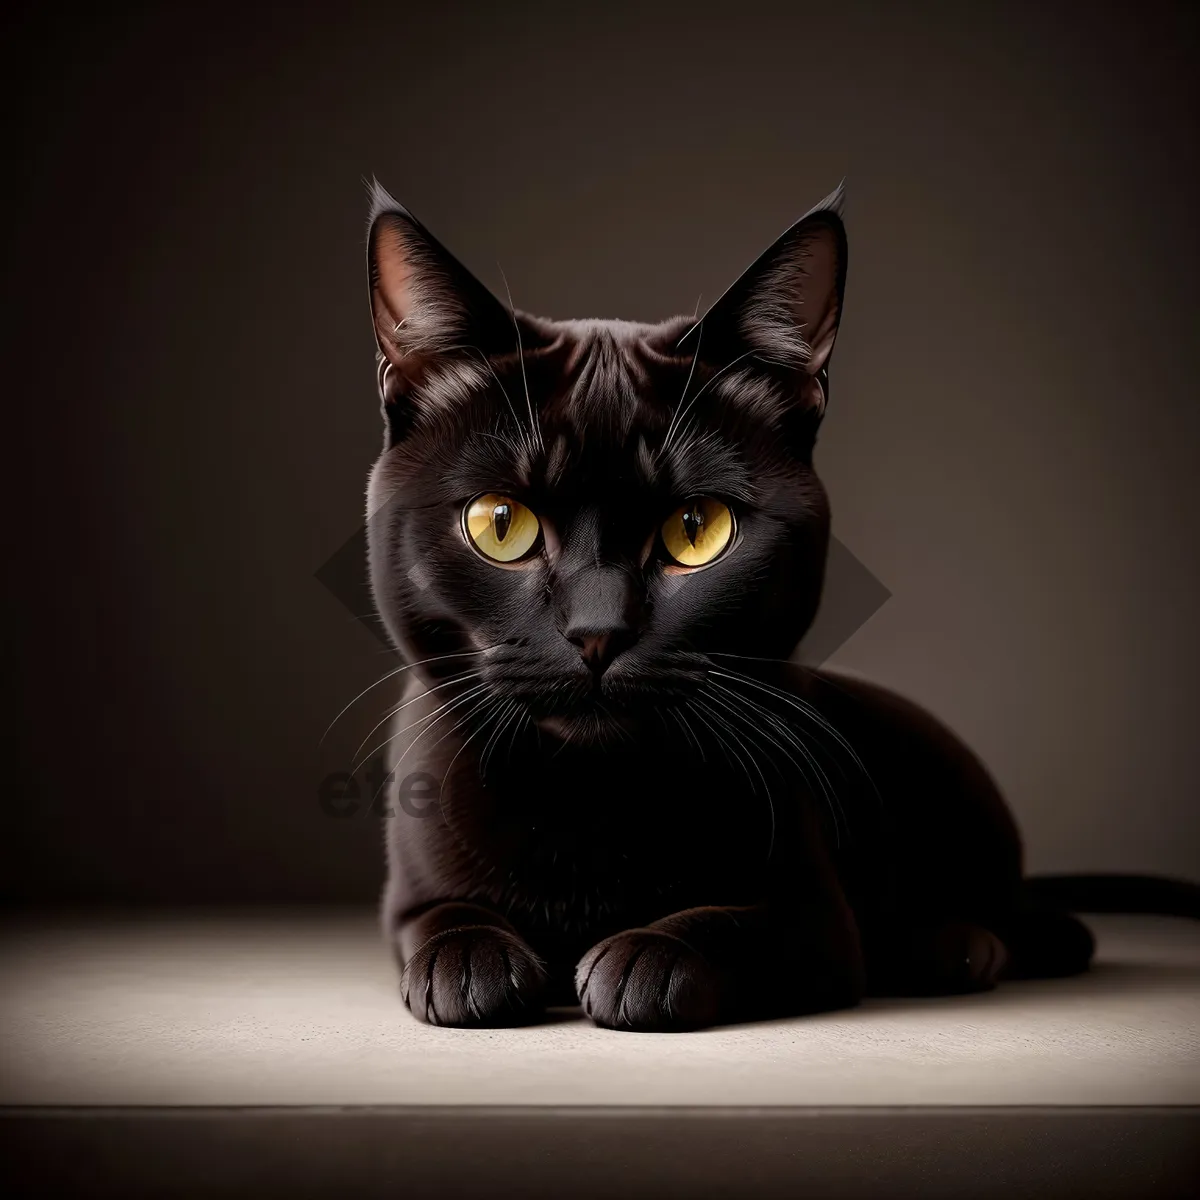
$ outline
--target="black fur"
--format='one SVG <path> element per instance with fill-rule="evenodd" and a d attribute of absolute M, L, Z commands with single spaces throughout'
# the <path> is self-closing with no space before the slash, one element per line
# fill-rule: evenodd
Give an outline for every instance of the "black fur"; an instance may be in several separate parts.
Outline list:
<path fill-rule="evenodd" d="M 927 713 L 879 687 L 787 662 L 818 609 L 829 531 L 829 505 L 812 458 L 828 395 L 828 367 L 844 302 L 847 253 L 840 190 L 787 231 L 698 322 L 546 321 L 502 305 L 404 209 L 376 186 L 369 235 L 369 275 L 387 439 L 370 484 L 369 558 L 378 611 L 409 667 L 392 740 L 400 779 L 422 770 L 438 780 L 437 804 L 420 818 L 393 804 L 384 920 L 402 967 L 402 994 L 417 1017 L 445 1025 L 503 1024 L 535 1018 L 546 1003 L 580 1003 L 596 1022 L 618 1029 L 676 1029 L 853 1004 L 868 992 L 934 993 L 986 989 L 1006 975 L 1071 973 L 1087 967 L 1093 940 L 1076 918 L 1027 903 L 1018 832 L 993 783 L 970 751 Z M 539 515 L 542 539 L 525 561 L 497 566 L 467 544 L 463 507 L 482 492 L 511 495 Z M 674 509 L 697 495 L 719 498 L 736 516 L 734 545 L 708 567 L 687 572 L 667 560 L 658 527 Z"/>

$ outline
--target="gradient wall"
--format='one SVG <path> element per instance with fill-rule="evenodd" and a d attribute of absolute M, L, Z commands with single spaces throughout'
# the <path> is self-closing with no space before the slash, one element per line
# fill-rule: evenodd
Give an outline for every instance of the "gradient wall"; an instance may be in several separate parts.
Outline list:
<path fill-rule="evenodd" d="M 847 302 L 818 464 L 833 496 L 835 533 L 894 595 L 834 659 L 922 700 L 973 743 L 1013 800 L 1035 869 L 1130 869 L 1200 875 L 1196 755 L 1200 514 L 1195 7 L 1180 5 L 775 5 L 393 5 L 283 6 L 271 15 L 179 6 L 71 19 L 38 10 L 8 18 L 9 162 L 5 226 L 9 639 L 18 703 L 8 725 L 12 788 L 0 859 L 5 894 L 23 900 L 355 899 L 374 896 L 383 871 L 373 822 L 324 816 L 316 794 L 384 708 L 383 693 L 317 744 L 336 711 L 391 661 L 313 576 L 360 524 L 365 474 L 380 441 L 363 273 L 364 176 L 373 172 L 497 291 L 503 268 L 519 306 L 551 315 L 657 318 L 709 301 L 792 220 L 846 176 L 851 257 Z"/>

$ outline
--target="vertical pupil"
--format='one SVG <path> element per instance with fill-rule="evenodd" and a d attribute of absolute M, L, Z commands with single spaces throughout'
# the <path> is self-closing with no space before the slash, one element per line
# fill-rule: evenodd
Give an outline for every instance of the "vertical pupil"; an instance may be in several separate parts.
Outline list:
<path fill-rule="evenodd" d="M 694 547 L 698 536 L 704 524 L 704 517 L 697 504 L 683 513 L 683 527 L 690 544 Z"/>
<path fill-rule="evenodd" d="M 499 543 L 504 540 L 511 525 L 512 517 L 511 505 L 502 502 L 494 507 L 492 520 L 496 538 Z"/>

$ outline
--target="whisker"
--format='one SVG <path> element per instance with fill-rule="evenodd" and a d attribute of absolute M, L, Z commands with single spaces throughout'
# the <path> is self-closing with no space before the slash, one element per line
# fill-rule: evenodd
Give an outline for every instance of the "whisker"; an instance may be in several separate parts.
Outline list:
<path fill-rule="evenodd" d="M 509 700 L 502 704 L 495 728 L 485 744 L 480 756 L 479 771 L 481 779 L 486 778 L 488 765 L 492 751 L 500 736 L 517 709 L 517 701 Z"/>
<path fill-rule="evenodd" d="M 522 422 L 512 401 L 508 393 L 495 370 L 494 366 L 484 353 L 476 347 L 472 346 L 466 348 L 474 350 L 480 357 L 487 367 L 505 399 L 516 423 L 519 430 L 522 426 Z M 523 350 L 521 356 L 522 373 L 524 379 L 524 369 Z M 519 349 L 520 347 L 520 332 L 518 327 L 517 332 Z M 526 395 L 528 401 L 528 389 L 526 384 Z M 530 437 L 532 437 L 533 431 L 532 428 L 529 432 Z M 541 441 L 539 433 L 539 443 Z"/>
<path fill-rule="evenodd" d="M 702 742 L 695 735 L 686 721 L 676 708 L 668 707 L 663 711 L 675 718 L 687 740 L 696 747 L 702 761 L 707 762 Z"/>
<path fill-rule="evenodd" d="M 438 806 L 444 821 L 447 821 L 442 801 L 445 785 L 458 758 L 474 738 L 479 735 L 496 716 L 499 711 L 499 705 L 494 697 L 488 696 L 482 701 L 482 707 L 486 707 L 490 704 L 495 706 L 494 710 L 467 736 L 452 757 L 443 774 L 438 795 Z M 464 721 L 474 714 L 480 711 L 480 707 L 475 707 Z M 453 732 L 461 726 L 461 721 L 449 732 Z"/>
<path fill-rule="evenodd" d="M 776 657 L 756 656 L 745 655 L 709 650 L 704 652 L 709 658 L 731 658 L 748 661 L 769 663 L 778 666 L 796 665 L 787 660 Z"/>
<path fill-rule="evenodd" d="M 394 776 L 400 764 L 407 755 L 434 726 L 450 714 L 450 710 L 443 713 L 418 733 L 397 759 L 385 776 L 383 782 L 372 798 L 372 807 L 383 789 Z M 490 694 L 484 696 L 474 705 L 448 730 L 432 745 L 437 745 L 474 714 L 494 702 L 494 698 Z M 439 807 L 440 805 L 440 791 L 439 793 Z"/>
<path fill-rule="evenodd" d="M 334 726 L 358 700 L 383 683 L 401 673 L 419 666 L 452 658 L 469 656 L 481 654 L 497 647 L 493 646 L 476 650 L 450 653 L 431 657 L 417 662 L 404 664 L 387 673 L 366 688 L 351 700 L 335 717 L 319 740 L 318 745 L 322 744 Z"/>
<path fill-rule="evenodd" d="M 703 333 L 703 322 L 699 322 L 696 346 L 683 391 L 674 411 L 662 444 L 663 448 L 669 444 L 678 418 L 691 385 L 700 352 Z"/>
<path fill-rule="evenodd" d="M 383 717 L 368 731 L 354 752 L 353 758 L 357 759 L 363 747 L 375 732 L 389 720 L 401 711 L 428 695 L 452 684 L 465 682 L 470 679 L 482 676 L 483 671 L 472 671 L 461 675 L 455 676 L 432 686 L 415 696 L 398 704 L 385 713 Z"/>
<path fill-rule="evenodd" d="M 764 791 L 769 795 L 769 787 L 764 774 L 751 748 L 745 743 L 732 726 L 728 726 L 727 730 L 737 743 L 741 749 L 745 751 L 747 757 L 763 785 Z M 725 707 L 737 718 L 741 715 L 731 706 L 726 703 Z M 716 702 L 718 698 L 706 693 L 706 699 L 712 702 Z"/>
<path fill-rule="evenodd" d="M 863 761 L 850 743 L 819 711 L 798 696 L 738 672 L 724 671 L 714 668 L 711 673 L 720 677 L 756 688 L 783 701 L 803 714 L 838 743 L 870 784 L 878 797 L 879 793 Z"/>
<path fill-rule="evenodd" d="M 680 414 L 680 419 L 676 426 L 676 432 L 682 425 L 682 420 L 686 413 L 693 408 L 698 401 L 715 382 L 735 366 L 747 358 L 755 355 L 758 351 L 750 350 L 740 355 L 718 371 L 706 381 L 688 404 L 684 412 Z M 669 444 L 665 439 L 657 453 L 656 457 L 662 456 Z"/>
<path fill-rule="evenodd" d="M 767 725 L 783 738 L 783 743 L 754 724 L 734 706 L 730 706 L 738 717 L 750 728 L 769 739 L 772 745 L 781 750 L 797 769 L 806 785 L 812 786 L 808 771 L 789 753 L 788 744 L 798 750 L 807 765 L 816 775 L 816 782 L 834 823 L 835 842 L 840 848 L 840 827 L 844 825 L 849 839 L 850 826 L 840 799 L 816 757 L 805 744 L 798 731 L 790 727 L 763 705 L 710 679 L 706 682 L 744 705 L 748 705 Z"/>
<path fill-rule="evenodd" d="M 768 847 L 768 859 L 772 856 L 776 835 L 776 816 L 774 803 L 769 787 L 757 762 L 752 758 L 763 784 L 771 822 L 770 835 Z M 749 731 L 752 738 L 760 736 L 761 732 L 731 704 L 719 697 L 709 694 L 708 698 L 730 712 L 732 716 L 743 722 Z"/>
<path fill-rule="evenodd" d="M 721 714 L 706 704 L 704 700 L 697 695 L 691 698 L 691 703 L 696 705 L 699 711 L 708 715 L 711 721 L 716 721 L 716 726 L 710 725 L 710 732 L 717 737 L 719 744 L 725 744 L 721 728 L 723 720 Z M 757 790 L 746 761 L 734 746 L 729 745 L 728 749 L 744 772 L 752 793 L 757 794 Z M 727 727 L 723 732 L 732 733 Z"/>
<path fill-rule="evenodd" d="M 516 746 L 516 741 L 525 725 L 530 719 L 528 711 L 522 706 L 518 706 L 518 719 L 514 722 L 508 748 L 506 755 L 506 763 L 511 763 L 511 759 L 512 753 Z"/>
<path fill-rule="evenodd" d="M 467 692 L 444 703 L 436 709 L 392 734 L 357 763 L 353 769 L 352 773 L 358 770 L 377 753 L 393 742 L 404 733 L 435 717 L 429 728 L 442 719 L 438 714 L 446 715 L 445 710 L 458 707 L 465 701 L 478 695 L 490 686 L 485 682 L 472 686 Z"/>
<path fill-rule="evenodd" d="M 699 709 L 694 707 L 690 697 L 684 701 L 684 709 L 689 713 L 694 712 L 699 715 L 703 716 Z M 725 747 L 722 743 L 720 737 L 716 738 L 716 743 L 721 747 L 721 756 L 724 757 L 726 762 L 728 762 L 732 768 L 733 764 L 725 749 Z M 710 723 L 707 720 L 703 722 L 706 726 Z M 697 737 L 697 745 L 700 744 L 700 738 Z M 715 730 L 711 731 L 715 734 Z"/>
<path fill-rule="evenodd" d="M 539 420 L 532 404 L 529 390 L 523 351 L 523 342 L 520 327 L 507 278 L 501 267 L 501 277 L 504 281 L 511 315 L 517 339 L 519 360 L 527 405 L 530 419 L 531 433 L 536 433 L 538 444 L 544 453 L 545 447 Z"/>

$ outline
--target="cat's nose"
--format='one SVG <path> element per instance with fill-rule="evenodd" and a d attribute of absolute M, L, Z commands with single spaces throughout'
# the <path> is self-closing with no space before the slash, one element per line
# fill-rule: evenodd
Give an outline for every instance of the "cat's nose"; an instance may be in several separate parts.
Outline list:
<path fill-rule="evenodd" d="M 621 652 L 633 643 L 635 636 L 629 628 L 613 628 L 600 631 L 567 631 L 566 638 L 578 648 L 582 659 L 598 678 Z"/>
<path fill-rule="evenodd" d="M 593 557 L 556 581 L 556 618 L 563 637 L 575 646 L 597 681 L 619 654 L 636 640 L 641 617 L 641 601 L 637 581 L 628 570 L 605 563 L 597 564 Z"/>

